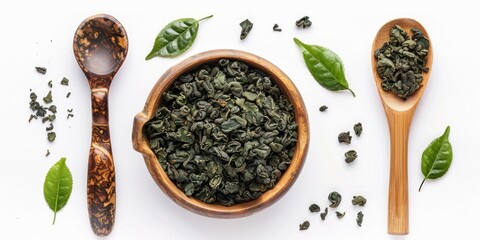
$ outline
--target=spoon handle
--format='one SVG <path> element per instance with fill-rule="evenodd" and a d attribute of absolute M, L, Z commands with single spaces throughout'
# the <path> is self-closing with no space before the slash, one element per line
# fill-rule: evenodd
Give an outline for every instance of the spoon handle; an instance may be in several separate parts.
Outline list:
<path fill-rule="evenodd" d="M 387 114 L 389 124 L 390 138 L 390 149 L 391 153 L 390 166 L 389 195 L 388 208 L 388 233 L 396 235 L 406 235 L 409 231 L 409 213 L 408 190 L 408 142 L 409 130 L 412 117 L 412 113 L 408 112 L 403 112 L 389 111 Z"/>
<path fill-rule="evenodd" d="M 91 97 L 92 103 L 92 116 L 93 120 L 92 131 L 92 137 L 88 165 L 87 189 L 88 201 L 88 208 L 91 227 L 94 233 L 99 236 L 106 236 L 111 232 L 115 219 L 116 195 L 116 189 L 114 165 L 111 144 L 108 121 L 108 89 L 104 88 L 92 89 L 92 93 Z"/>

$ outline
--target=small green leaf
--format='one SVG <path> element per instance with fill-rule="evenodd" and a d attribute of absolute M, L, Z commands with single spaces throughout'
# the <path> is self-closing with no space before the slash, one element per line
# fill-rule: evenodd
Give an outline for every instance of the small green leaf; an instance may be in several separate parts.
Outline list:
<path fill-rule="evenodd" d="M 318 83 L 325 88 L 332 91 L 349 90 L 355 98 L 355 93 L 350 89 L 344 73 L 343 63 L 338 55 L 332 51 L 326 48 L 320 46 L 314 45 L 309 45 L 305 44 L 296 38 L 294 38 L 294 42 L 299 46 L 302 52 L 305 62 L 311 74 Z"/>
<path fill-rule="evenodd" d="M 61 158 L 58 162 L 53 165 L 48 172 L 44 184 L 44 196 L 46 201 L 50 208 L 54 213 L 54 217 L 52 225 L 54 224 L 56 219 L 56 213 L 63 208 L 66 204 L 71 194 L 73 182 L 71 173 L 66 164 L 66 158 Z"/>
<path fill-rule="evenodd" d="M 452 148 L 448 138 L 449 137 L 450 127 L 448 126 L 445 131 L 443 135 L 438 138 L 434 139 L 424 151 L 422 155 L 422 159 L 421 168 L 424 178 L 419 188 L 419 192 L 420 191 L 426 179 L 435 179 L 440 177 L 444 175 L 448 170 L 451 164 L 453 156 Z"/>
<path fill-rule="evenodd" d="M 199 22 L 205 19 L 213 17 L 213 14 L 204 18 L 197 20 L 192 18 L 188 18 L 178 19 L 171 22 L 163 28 L 157 36 L 152 51 L 146 56 L 145 60 L 149 60 L 156 56 L 165 57 L 174 57 L 180 55 L 191 47 L 196 37 L 199 27 Z"/>

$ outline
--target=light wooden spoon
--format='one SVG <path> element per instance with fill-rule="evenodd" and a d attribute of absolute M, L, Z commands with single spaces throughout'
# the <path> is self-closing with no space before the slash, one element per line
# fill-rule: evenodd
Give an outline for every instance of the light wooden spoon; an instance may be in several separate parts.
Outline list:
<path fill-rule="evenodd" d="M 420 23 L 412 19 L 404 18 L 400 18 L 391 21 L 382 26 L 378 32 L 374 40 L 371 53 L 372 69 L 378 91 L 388 120 L 390 136 L 390 152 L 391 150 L 390 165 L 389 196 L 388 209 L 388 234 L 405 235 L 409 233 L 408 218 L 408 154 L 408 140 L 410 124 L 416 108 L 422 96 L 428 81 L 432 66 L 433 55 L 432 44 L 427 32 Z M 374 54 L 376 50 L 383 46 L 383 44 L 389 40 L 389 33 L 391 28 L 396 25 L 402 27 L 407 33 L 411 34 L 410 28 L 416 28 L 421 30 L 430 41 L 429 51 L 426 66 L 430 69 L 427 73 L 423 73 L 423 79 L 422 86 L 413 95 L 409 96 L 407 100 L 403 100 L 390 91 L 384 91 L 381 85 L 382 81 L 376 70 L 376 60 Z"/>

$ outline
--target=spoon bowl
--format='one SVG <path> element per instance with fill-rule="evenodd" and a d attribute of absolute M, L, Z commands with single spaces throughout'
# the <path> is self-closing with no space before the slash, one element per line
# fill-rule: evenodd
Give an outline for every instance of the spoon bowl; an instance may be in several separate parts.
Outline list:
<path fill-rule="evenodd" d="M 408 221 L 408 139 L 410 126 L 413 115 L 427 85 L 432 66 L 433 58 L 432 44 L 427 32 L 423 26 L 418 22 L 412 19 L 406 18 L 399 18 L 391 21 L 382 26 L 375 37 L 372 47 L 371 60 L 373 73 L 378 91 L 388 120 L 390 136 L 390 152 L 391 150 L 390 163 L 389 198 L 388 207 L 388 234 L 403 235 L 408 234 L 409 228 Z M 382 87 L 382 80 L 377 71 L 376 65 L 377 61 L 374 55 L 375 51 L 383 46 L 383 44 L 389 40 L 390 29 L 396 25 L 398 25 L 406 31 L 409 32 L 411 28 L 416 28 L 421 30 L 430 42 L 426 65 L 430 71 L 422 73 L 423 77 L 422 86 L 405 101 L 390 91 L 385 91 Z"/>
<path fill-rule="evenodd" d="M 86 76 L 91 90 L 92 116 L 92 137 L 89 156 L 87 180 L 87 201 L 91 228 L 96 235 L 105 236 L 111 232 L 115 219 L 116 193 L 115 173 L 109 129 L 108 106 L 108 93 L 113 78 L 124 61 L 128 51 L 128 38 L 125 30 L 118 20 L 106 14 L 102 14 L 87 18 L 82 22 L 75 33 L 73 44 L 74 54 L 79 65 Z"/>

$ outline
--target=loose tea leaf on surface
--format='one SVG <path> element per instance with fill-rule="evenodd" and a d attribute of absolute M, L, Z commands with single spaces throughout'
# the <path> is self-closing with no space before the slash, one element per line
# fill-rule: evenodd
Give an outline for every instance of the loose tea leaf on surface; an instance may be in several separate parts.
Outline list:
<path fill-rule="evenodd" d="M 338 207 L 341 202 L 342 198 L 340 194 L 338 192 L 334 191 L 335 192 L 331 192 L 328 197 L 328 200 L 331 202 L 330 207 L 334 208 Z"/>
<path fill-rule="evenodd" d="M 360 136 L 363 130 L 363 127 L 361 123 L 356 123 L 358 124 L 355 124 L 353 128 L 356 136 Z"/>
<path fill-rule="evenodd" d="M 311 204 L 309 208 L 309 210 L 311 213 L 320 212 L 320 207 L 316 204 Z"/>
<path fill-rule="evenodd" d="M 52 142 L 54 141 L 56 137 L 56 133 L 54 132 L 49 132 L 48 134 L 47 132 L 47 137 L 48 141 Z"/>
<path fill-rule="evenodd" d="M 42 74 L 46 74 L 47 70 L 45 67 L 35 67 L 35 68 L 37 72 Z"/>
<path fill-rule="evenodd" d="M 419 192 L 420 191 L 426 179 L 435 179 L 440 177 L 444 175 L 448 170 L 451 164 L 453 158 L 453 154 L 452 147 L 449 141 L 450 126 L 447 126 L 443 135 L 433 140 L 424 151 L 422 155 L 421 169 L 424 176 L 424 178 L 419 188 Z"/>
<path fill-rule="evenodd" d="M 296 21 L 296 26 L 299 27 L 303 28 L 310 27 L 312 24 L 312 22 L 310 21 L 308 16 L 305 16 Z"/>
<path fill-rule="evenodd" d="M 366 203 L 367 202 L 366 198 L 362 197 L 364 196 L 358 195 L 360 196 L 354 196 L 352 200 L 352 204 L 355 205 L 364 206 Z"/>
<path fill-rule="evenodd" d="M 308 229 L 310 225 L 309 221 L 304 221 L 303 223 L 299 225 L 299 230 L 306 230 Z"/>
<path fill-rule="evenodd" d="M 48 103 L 52 103 L 53 99 L 52 98 L 52 94 L 50 90 L 47 95 L 47 97 L 46 95 L 43 99 L 44 102 L 48 104 Z"/>
<path fill-rule="evenodd" d="M 57 212 L 61 210 L 65 206 L 68 201 L 72 191 L 73 182 L 71 173 L 65 162 L 66 162 L 66 158 L 62 158 L 51 167 L 46 176 L 44 184 L 43 189 L 44 196 L 47 203 L 50 208 L 54 213 L 53 224 L 55 223 L 56 217 Z"/>
<path fill-rule="evenodd" d="M 146 56 L 145 60 L 149 60 L 156 56 L 163 57 L 173 57 L 177 56 L 181 54 L 190 48 L 194 42 L 198 32 L 199 26 L 199 22 L 205 19 L 213 17 L 213 14 L 204 18 L 198 20 L 191 18 L 184 18 L 175 20 L 171 22 L 163 28 L 157 36 L 153 47 L 150 53 Z"/>
<path fill-rule="evenodd" d="M 338 211 L 335 212 L 337 217 L 338 218 L 340 219 L 344 217 L 346 213 L 344 212 L 342 213 Z"/>
<path fill-rule="evenodd" d="M 328 213 L 328 207 L 327 209 L 326 207 L 324 212 L 320 214 L 321 220 L 325 220 L 326 217 Z"/>
<path fill-rule="evenodd" d="M 350 150 L 348 151 L 344 154 L 345 156 L 345 161 L 346 163 L 350 163 L 357 159 L 358 155 L 357 157 L 357 152 L 354 150 Z"/>
<path fill-rule="evenodd" d="M 362 212 L 363 211 L 361 211 L 357 213 L 357 217 L 356 221 L 358 226 L 361 227 L 363 221 L 364 215 Z"/>
<path fill-rule="evenodd" d="M 325 105 L 322 105 L 319 109 L 320 112 L 323 112 L 327 110 L 329 108 Z"/>
<path fill-rule="evenodd" d="M 240 23 L 241 29 L 240 39 L 242 40 L 246 38 L 253 27 L 253 23 L 252 23 L 247 19 Z"/>
<path fill-rule="evenodd" d="M 274 24 L 273 29 L 273 31 L 281 32 L 282 31 L 281 27 L 280 29 L 278 24 Z"/>
<path fill-rule="evenodd" d="M 339 143 L 345 143 L 350 144 L 351 142 L 351 140 L 352 136 L 351 138 L 350 133 L 349 131 L 347 132 L 343 132 L 338 135 L 338 139 Z"/>
<path fill-rule="evenodd" d="M 351 90 L 345 76 L 344 70 L 343 63 L 338 55 L 332 51 L 326 48 L 320 46 L 314 45 L 309 45 L 302 42 L 296 38 L 294 38 L 294 41 L 298 46 L 301 50 L 307 67 L 311 74 L 318 83 L 323 87 L 329 90 L 334 91 L 345 90 L 349 90 L 355 98 L 355 93 Z"/>
<path fill-rule="evenodd" d="M 62 84 L 60 85 L 68 86 L 69 84 L 69 80 L 67 78 L 63 77 L 63 78 L 60 83 Z"/>
<path fill-rule="evenodd" d="M 50 154 L 50 152 L 48 148 L 45 156 L 46 157 L 48 157 Z"/>
<path fill-rule="evenodd" d="M 52 81 L 51 79 L 48 83 L 48 85 L 51 89 L 53 86 Z"/>
<path fill-rule="evenodd" d="M 71 94 L 71 92 L 68 92 L 66 96 L 66 98 L 69 98 Z"/>

